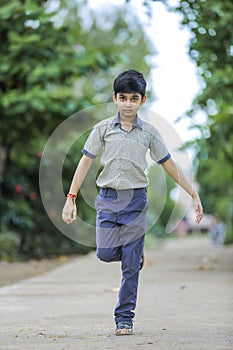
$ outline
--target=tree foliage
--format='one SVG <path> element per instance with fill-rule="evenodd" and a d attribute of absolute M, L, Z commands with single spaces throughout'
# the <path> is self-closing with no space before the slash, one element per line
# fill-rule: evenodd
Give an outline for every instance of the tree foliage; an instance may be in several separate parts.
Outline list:
<path fill-rule="evenodd" d="M 129 25 L 125 11 L 119 9 L 114 14 L 113 26 L 101 27 L 95 16 L 83 1 L 64 1 L 56 2 L 56 9 L 53 1 L 13 0 L 2 0 L 0 6 L 0 33 L 1 47 L 0 76 L 0 170 L 1 192 L 0 204 L 1 232 L 14 231 L 19 235 L 19 253 L 28 256 L 41 256 L 74 251 L 82 252 L 89 249 L 76 244 L 59 233 L 46 216 L 40 198 L 38 182 L 38 171 L 42 151 L 48 138 L 53 131 L 63 120 L 79 110 L 97 103 L 106 102 L 111 98 L 112 77 L 122 69 L 135 68 L 148 73 L 149 67 L 145 57 L 153 53 L 152 45 L 143 34 L 143 29 L 136 16 L 132 16 L 133 22 Z M 79 159 L 81 144 L 76 147 L 72 163 L 68 161 L 66 171 L 70 178 Z M 92 220 L 93 212 L 85 207 L 85 214 Z M 86 15 L 81 14 L 89 14 L 89 24 L 85 22 Z M 141 56 L 136 54 L 136 48 L 140 50 Z M 52 212 L 50 217 L 61 214 Z M 127 49 L 122 49 L 127 42 Z"/>
<path fill-rule="evenodd" d="M 232 16 L 233 10 L 233 3 L 229 0 L 221 0 L 208 1 L 199 0 L 180 1 L 179 7 L 175 9 L 183 14 L 183 19 L 182 24 L 189 27 L 192 34 L 189 51 L 191 56 L 197 64 L 199 74 L 204 86 L 193 103 L 193 108 L 188 115 L 195 120 L 195 115 L 200 111 L 204 111 L 207 117 L 207 125 L 193 125 L 201 131 L 201 139 L 196 142 L 198 164 L 197 179 L 200 185 L 200 190 L 206 212 L 217 213 L 223 220 L 227 222 L 229 231 L 232 231 L 232 216 L 233 212 L 232 201 L 233 192 L 232 173 L 233 155 L 232 151 L 233 139 L 233 104 L 232 100 L 233 80 L 233 20 Z"/>

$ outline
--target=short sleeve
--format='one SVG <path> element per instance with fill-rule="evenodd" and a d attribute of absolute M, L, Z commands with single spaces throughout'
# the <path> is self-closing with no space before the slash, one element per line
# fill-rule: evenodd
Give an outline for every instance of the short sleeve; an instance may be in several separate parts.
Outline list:
<path fill-rule="evenodd" d="M 171 155 L 161 135 L 156 128 L 152 128 L 151 133 L 150 151 L 150 155 L 152 159 L 156 161 L 158 164 L 162 164 L 163 163 L 171 157 Z"/>
<path fill-rule="evenodd" d="M 101 135 L 101 131 L 99 126 L 95 126 L 92 130 L 86 141 L 86 142 L 82 151 L 82 153 L 90 157 L 91 158 L 95 158 L 98 154 L 100 150 L 103 146 L 103 139 Z"/>

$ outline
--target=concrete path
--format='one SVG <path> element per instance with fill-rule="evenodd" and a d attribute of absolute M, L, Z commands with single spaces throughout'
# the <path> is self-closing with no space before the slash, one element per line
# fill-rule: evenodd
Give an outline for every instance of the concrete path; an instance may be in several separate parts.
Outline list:
<path fill-rule="evenodd" d="M 120 263 L 107 264 L 98 261 L 93 252 L 87 256 L 78 258 L 44 275 L 27 280 L 17 284 L 0 288 L 0 313 L 1 317 L 0 350 L 77 350 L 88 349 L 95 350 L 112 349 L 205 350 L 227 350 L 233 349 L 233 247 L 225 247 L 215 251 L 206 238 L 189 238 L 169 241 L 161 247 L 154 249 L 146 250 L 146 265 L 141 273 L 139 293 L 133 336 L 116 337 L 114 334 L 113 309 L 117 300 L 117 288 L 120 282 Z"/>

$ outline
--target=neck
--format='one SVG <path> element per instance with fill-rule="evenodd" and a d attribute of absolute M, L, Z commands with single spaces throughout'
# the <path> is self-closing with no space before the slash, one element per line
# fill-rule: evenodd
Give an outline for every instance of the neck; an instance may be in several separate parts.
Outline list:
<path fill-rule="evenodd" d="M 130 124 L 132 125 L 135 120 L 136 116 L 136 115 L 132 117 L 122 116 L 120 115 L 119 117 L 121 122 L 126 124 Z"/>
<path fill-rule="evenodd" d="M 120 117 L 120 121 L 123 129 L 127 131 L 131 130 L 132 126 L 136 116 L 134 117 L 128 117 L 130 118 L 125 117 L 121 118 L 123 117 Z"/>

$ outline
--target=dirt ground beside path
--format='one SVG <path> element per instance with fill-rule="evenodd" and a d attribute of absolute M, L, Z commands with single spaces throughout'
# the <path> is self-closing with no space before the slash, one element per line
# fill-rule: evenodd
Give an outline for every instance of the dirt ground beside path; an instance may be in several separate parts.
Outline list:
<path fill-rule="evenodd" d="M 194 238 L 188 238 L 168 241 L 158 249 L 147 249 L 145 253 L 146 263 L 140 277 L 138 301 L 133 336 L 116 337 L 114 334 L 113 309 L 117 300 L 117 293 L 120 280 L 120 264 L 116 263 L 109 264 L 103 263 L 97 260 L 94 253 L 70 261 L 52 271 L 17 284 L 0 288 L 0 311 L 1 315 L 0 344 L 0 350 L 51 350 L 92 350 L 115 349 L 202 350 L 229 350 L 233 348 L 233 246 L 214 250 L 207 238 Z"/>
<path fill-rule="evenodd" d="M 74 257 L 63 256 L 59 256 L 61 257 L 56 258 L 36 260 L 32 260 L 25 262 L 18 261 L 10 262 L 4 261 L 0 261 L 0 287 L 14 283 L 39 275 L 41 275 L 57 267 L 73 258 Z"/>

